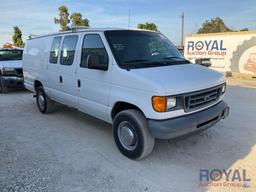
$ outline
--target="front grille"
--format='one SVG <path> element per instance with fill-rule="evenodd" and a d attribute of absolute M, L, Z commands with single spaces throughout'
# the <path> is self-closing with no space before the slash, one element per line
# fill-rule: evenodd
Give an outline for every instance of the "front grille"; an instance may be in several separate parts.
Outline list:
<path fill-rule="evenodd" d="M 186 95 L 185 96 L 185 110 L 187 111 L 191 111 L 196 110 L 211 104 L 219 100 L 220 96 L 221 96 L 222 88 L 223 85 L 220 85 L 220 86 L 196 92 L 190 93 Z"/>
<path fill-rule="evenodd" d="M 22 77 L 23 75 L 23 69 L 21 68 L 17 68 L 16 70 L 15 68 L 16 74 L 17 76 Z"/>
<path fill-rule="evenodd" d="M 17 68 L 16 70 L 17 74 L 22 74 L 23 72 L 22 68 Z"/>
<path fill-rule="evenodd" d="M 12 71 L 5 71 L 1 74 L 4 76 L 10 76 L 23 77 L 23 69 L 21 68 L 14 68 L 14 70 Z"/>

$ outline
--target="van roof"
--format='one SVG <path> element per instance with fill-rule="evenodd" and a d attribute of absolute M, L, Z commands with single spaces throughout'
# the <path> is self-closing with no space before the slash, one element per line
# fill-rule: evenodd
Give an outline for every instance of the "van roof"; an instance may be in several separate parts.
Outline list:
<path fill-rule="evenodd" d="M 146 31 L 155 32 L 153 31 L 142 29 L 133 29 L 117 28 L 87 28 L 83 27 L 79 28 L 79 27 L 77 28 L 72 28 L 70 31 L 60 32 L 51 33 L 42 35 L 30 35 L 28 40 L 49 36 L 59 35 L 68 34 L 83 32 L 97 32 L 114 31 L 126 30 L 135 31 Z"/>

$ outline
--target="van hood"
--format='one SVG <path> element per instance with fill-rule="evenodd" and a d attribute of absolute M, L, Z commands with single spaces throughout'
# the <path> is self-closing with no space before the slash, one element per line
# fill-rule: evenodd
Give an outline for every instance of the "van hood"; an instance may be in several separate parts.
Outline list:
<path fill-rule="evenodd" d="M 0 68 L 10 67 L 13 68 L 22 68 L 22 60 L 8 60 L 6 61 L 0 61 Z"/>
<path fill-rule="evenodd" d="M 162 87 L 165 95 L 173 95 L 191 92 L 208 88 L 213 87 L 222 83 L 224 83 L 224 75 L 218 72 L 203 66 L 195 64 L 184 64 L 180 65 L 176 65 L 161 67 L 157 67 L 131 70 L 130 72 L 134 75 L 143 79 L 144 82 L 147 81 L 152 83 L 152 85 Z M 156 87 L 154 91 L 160 90 Z"/>

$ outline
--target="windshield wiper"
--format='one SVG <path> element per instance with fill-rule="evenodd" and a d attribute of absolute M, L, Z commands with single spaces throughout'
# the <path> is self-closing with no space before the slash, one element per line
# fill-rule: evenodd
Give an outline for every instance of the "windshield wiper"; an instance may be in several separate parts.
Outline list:
<path fill-rule="evenodd" d="M 143 59 L 136 59 L 132 60 L 128 60 L 123 62 L 127 64 L 130 63 L 137 63 L 144 62 L 148 62 L 151 60 Z"/>
<path fill-rule="evenodd" d="M 184 58 L 175 56 L 172 56 L 168 57 L 161 58 L 164 60 L 170 60 L 180 62 L 185 62 L 189 63 L 191 62 L 187 60 Z"/>
<path fill-rule="evenodd" d="M 152 61 L 148 60 L 147 62 L 142 62 L 138 63 L 140 62 L 134 63 L 124 63 L 123 65 L 127 70 L 130 69 L 145 68 L 150 67 L 163 66 L 168 65 L 168 64 L 164 62 Z"/>
<path fill-rule="evenodd" d="M 162 59 L 166 60 L 171 59 L 174 60 L 172 59 L 177 59 L 182 60 L 180 59 L 184 60 L 184 58 L 175 56 L 170 56 L 162 58 Z"/>

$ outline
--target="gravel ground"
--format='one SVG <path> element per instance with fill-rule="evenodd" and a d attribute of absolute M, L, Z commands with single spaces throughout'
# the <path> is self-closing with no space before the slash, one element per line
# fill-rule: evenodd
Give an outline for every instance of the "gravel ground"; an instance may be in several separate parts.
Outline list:
<path fill-rule="evenodd" d="M 228 85 L 237 86 L 251 88 L 256 88 L 256 77 L 254 78 L 245 78 L 239 77 L 241 78 L 235 77 L 226 77 L 226 81 Z"/>
<path fill-rule="evenodd" d="M 244 169 L 256 170 L 255 164 L 256 160 L 256 122 L 255 118 L 256 110 L 256 89 L 229 86 L 226 100 L 231 107 L 230 117 L 207 131 L 198 135 L 187 138 L 164 141 L 157 141 L 154 152 L 147 159 L 140 161 L 132 161 L 121 155 L 115 146 L 110 125 L 64 106 L 59 106 L 56 112 L 47 116 L 39 113 L 31 93 L 23 91 L 0 95 L 0 192 L 16 191 L 39 192 L 43 191 L 66 192 L 95 191 L 127 192 L 140 191 L 164 192 L 171 191 L 202 191 L 213 190 L 217 188 L 203 188 L 199 186 L 199 169 L 227 169 L 233 167 L 237 162 L 241 162 Z M 256 191 L 255 185 L 246 190 Z M 236 189 L 236 191 L 245 191 L 246 189 Z M 222 191 L 231 191 L 229 188 Z"/>

